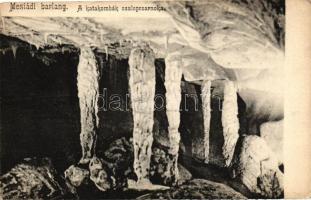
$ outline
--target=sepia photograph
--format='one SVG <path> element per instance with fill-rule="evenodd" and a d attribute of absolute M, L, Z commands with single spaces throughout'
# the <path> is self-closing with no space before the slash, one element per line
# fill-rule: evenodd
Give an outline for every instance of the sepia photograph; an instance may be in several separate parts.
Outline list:
<path fill-rule="evenodd" d="M 201 0 L 197 1 L 152 1 L 141 5 L 109 2 L 76 3 L 69 6 L 65 2 L 6 3 L 6 13 L 31 12 L 38 9 L 44 12 L 74 12 L 76 16 L 1 16 L 0 33 L 0 126 L 1 131 L 0 148 L 0 198 L 5 199 L 250 199 L 258 198 L 265 199 L 284 198 L 284 175 L 286 168 L 284 161 L 284 90 L 285 34 L 285 0 Z M 80 13 L 94 14 L 94 16 L 78 16 Z M 99 16 L 103 12 L 108 13 L 113 17 Z M 141 17 L 139 13 L 157 13 Z M 132 13 L 130 17 L 116 13 Z"/>

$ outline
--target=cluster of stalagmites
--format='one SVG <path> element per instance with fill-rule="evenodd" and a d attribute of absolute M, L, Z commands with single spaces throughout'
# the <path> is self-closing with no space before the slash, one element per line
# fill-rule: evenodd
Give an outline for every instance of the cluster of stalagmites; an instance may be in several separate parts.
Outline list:
<path fill-rule="evenodd" d="M 248 188 L 251 193 L 264 197 L 274 198 L 283 196 L 283 174 L 279 168 L 279 165 L 283 163 L 280 151 L 282 148 L 282 138 L 278 137 L 282 134 L 282 122 L 272 122 L 264 123 L 261 127 L 261 136 L 249 135 L 239 135 L 239 126 L 237 98 L 237 89 L 233 82 L 229 81 L 223 81 L 223 100 L 218 102 L 222 104 L 221 113 L 221 123 L 223 128 L 221 132 L 223 139 L 223 144 L 221 150 L 223 161 L 217 161 L 210 159 L 212 155 L 215 156 L 215 151 L 211 156 L 208 148 L 216 148 L 212 146 L 216 146 L 220 144 L 213 144 L 209 139 L 211 136 L 209 131 L 211 116 L 211 111 L 210 107 L 212 98 L 216 98 L 211 96 L 211 84 L 207 81 L 203 81 L 201 91 L 204 126 L 204 136 L 200 139 L 204 141 L 203 149 L 200 143 L 195 144 L 194 148 L 201 148 L 202 153 L 196 154 L 198 155 L 204 154 L 204 158 L 199 158 L 205 162 L 224 167 L 229 169 L 234 179 L 242 183 Z"/>
<path fill-rule="evenodd" d="M 81 47 L 77 81 L 81 123 L 80 141 L 82 150 L 82 158 L 78 164 L 70 166 L 65 172 L 65 177 L 71 185 L 77 188 L 92 183 L 101 191 L 122 190 L 126 188 L 138 189 L 169 189 L 160 185 L 173 186 L 191 178 L 191 174 L 178 163 L 178 158 L 180 146 L 180 135 L 179 131 L 180 119 L 181 85 L 182 73 L 182 56 L 178 53 L 169 53 L 165 59 L 165 63 L 166 113 L 168 121 L 168 150 L 154 146 L 153 130 L 154 122 L 155 72 L 155 57 L 151 48 L 147 46 L 133 48 L 129 57 L 129 86 L 133 118 L 133 138 L 127 139 L 123 138 L 113 141 L 101 157 L 95 154 L 95 147 L 99 120 L 97 114 L 98 110 L 99 82 L 100 75 L 99 68 L 92 49 L 88 47 Z M 223 161 L 215 162 L 211 157 L 211 140 L 210 123 L 212 119 L 211 112 L 211 90 L 212 80 L 203 80 L 201 87 L 202 108 L 204 133 L 200 143 L 204 163 L 219 165 L 230 169 L 232 177 L 241 182 L 252 192 L 262 196 L 272 198 L 281 196 L 283 191 L 282 174 L 278 167 L 281 161 L 269 147 L 265 140 L 269 136 L 266 129 L 270 130 L 270 124 L 262 126 L 262 137 L 256 136 L 247 136 L 239 137 L 239 126 L 237 96 L 237 89 L 232 81 L 224 80 L 223 98 L 221 116 L 223 142 L 221 150 Z M 30 165 L 18 165 L 7 174 L 1 177 L 1 192 L 8 197 L 40 197 L 42 192 L 50 191 L 44 196 L 53 196 L 56 191 L 63 191 L 68 193 L 69 189 L 63 190 L 54 179 L 50 169 L 39 166 L 35 168 Z M 22 187 L 15 187 L 16 183 L 22 183 Z M 35 190 L 32 188 L 37 185 Z"/>
<path fill-rule="evenodd" d="M 164 153 L 161 149 L 152 149 L 153 141 L 155 80 L 155 56 L 150 46 L 140 46 L 132 49 L 129 58 L 129 89 L 131 96 L 131 102 L 133 118 L 133 146 L 131 150 L 125 152 L 133 152 L 133 156 L 127 155 L 131 159 L 120 163 L 118 159 L 112 159 L 120 164 L 109 163 L 109 161 L 98 158 L 95 154 L 96 132 L 98 124 L 97 109 L 99 72 L 94 53 L 87 47 L 81 48 L 80 59 L 78 67 L 78 91 L 81 113 L 81 132 L 80 136 L 82 151 L 82 157 L 79 164 L 68 168 L 65 173 L 66 177 L 75 186 L 79 186 L 86 180 L 90 179 L 102 191 L 127 187 L 135 189 L 166 189 L 158 185 L 151 184 L 151 180 L 163 185 L 174 186 L 180 179 L 180 167 L 178 163 L 178 155 L 180 139 L 180 134 L 178 130 L 180 123 L 181 84 L 182 74 L 182 55 L 178 52 L 169 52 L 165 59 L 165 79 L 164 83 L 166 90 L 166 113 L 168 121 L 168 151 Z M 274 155 L 261 137 L 246 136 L 238 146 L 239 129 L 237 89 L 234 82 L 227 80 L 222 81 L 223 85 L 223 96 L 221 118 L 223 142 L 220 153 L 223 160 L 216 162 L 210 153 L 212 144 L 210 140 L 211 102 L 211 90 L 212 80 L 202 80 L 201 91 L 204 133 L 200 143 L 204 162 L 218 165 L 230 169 L 233 177 L 241 181 L 252 192 L 270 197 L 280 196 L 282 192 L 282 174 L 278 168 L 278 163 L 273 159 Z M 158 155 L 165 157 L 165 167 L 155 165 Z M 124 166 L 131 166 L 125 170 Z M 111 153 L 110 158 L 115 156 Z"/>
<path fill-rule="evenodd" d="M 155 82 L 155 57 L 151 48 L 147 46 L 135 47 L 131 52 L 129 58 L 129 88 L 131 96 L 131 102 L 133 118 L 133 163 L 123 163 L 123 166 L 129 166 L 133 167 L 132 176 L 128 177 L 124 175 L 117 174 L 116 169 L 119 168 L 99 158 L 95 155 L 96 131 L 98 124 L 98 119 L 97 114 L 98 110 L 97 103 L 99 91 L 98 90 L 99 71 L 94 54 L 90 48 L 86 47 L 81 48 L 79 65 L 78 66 L 78 94 L 80 106 L 81 120 L 81 131 L 80 138 L 82 150 L 82 158 L 78 164 L 70 166 L 65 172 L 65 176 L 74 186 L 78 187 L 89 179 L 102 191 L 127 187 L 135 189 L 165 189 L 164 185 L 171 185 L 177 183 L 179 176 L 178 155 L 180 136 L 178 129 L 180 121 L 179 107 L 179 103 L 181 99 L 180 90 L 181 77 L 182 73 L 177 59 L 179 55 L 167 58 L 168 67 L 166 67 L 166 81 L 167 95 L 166 93 L 167 102 L 166 106 L 169 126 L 169 148 L 168 152 L 160 154 L 161 150 L 155 151 L 155 156 L 152 152 L 153 139 Z M 165 158 L 165 166 L 162 170 L 161 166 L 152 166 L 151 159 L 155 159 L 159 155 L 166 155 Z M 150 182 L 151 179 L 158 180 L 160 185 L 155 185 Z"/>

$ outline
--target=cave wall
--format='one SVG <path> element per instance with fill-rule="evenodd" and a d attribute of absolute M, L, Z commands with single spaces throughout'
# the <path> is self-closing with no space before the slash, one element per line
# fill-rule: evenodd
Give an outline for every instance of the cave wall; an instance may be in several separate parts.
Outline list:
<path fill-rule="evenodd" d="M 78 63 L 78 54 L 66 52 L 62 53 L 56 53 L 48 55 L 53 61 L 48 65 L 36 56 L 40 55 L 43 56 L 42 49 L 35 50 L 35 56 L 31 55 L 29 48 L 34 48 L 24 42 L 23 46 L 18 46 L 15 57 L 12 50 L 5 51 L 5 54 L 0 54 L 1 86 L 1 173 L 5 172 L 15 164 L 25 157 L 42 156 L 52 157 L 55 165 L 62 169 L 79 157 L 76 152 L 79 147 L 80 118 L 76 84 L 76 67 Z M 9 41 L 13 42 L 16 41 L 5 37 L 1 37 L 1 43 L 4 44 Z"/>

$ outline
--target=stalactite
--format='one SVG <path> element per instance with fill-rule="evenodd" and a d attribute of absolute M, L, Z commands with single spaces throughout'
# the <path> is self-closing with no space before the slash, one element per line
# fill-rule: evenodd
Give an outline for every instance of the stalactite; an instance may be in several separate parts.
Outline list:
<path fill-rule="evenodd" d="M 3 17 L 1 17 L 2 25 L 2 32 L 5 33 L 6 32 L 5 27 L 5 18 Z"/>
<path fill-rule="evenodd" d="M 41 45 L 37 43 L 34 44 L 36 48 L 36 50 L 39 50 L 40 46 Z"/>
<path fill-rule="evenodd" d="M 105 50 L 106 58 L 105 56 L 107 62 L 108 60 L 108 46 L 105 46 Z"/>
<path fill-rule="evenodd" d="M 225 81 L 224 90 L 224 98 L 222 112 L 222 121 L 224 140 L 223 149 L 222 147 L 224 157 L 225 159 L 225 166 L 227 167 L 229 166 L 232 159 L 236 144 L 237 141 L 239 136 L 238 132 L 239 130 L 239 121 L 237 116 L 238 114 L 237 93 L 236 88 L 233 82 L 229 81 Z"/>
<path fill-rule="evenodd" d="M 103 34 L 104 36 L 104 31 L 102 29 L 100 32 L 100 39 L 101 43 L 104 43 L 104 39 Z"/>
<path fill-rule="evenodd" d="M 153 52 L 150 48 L 144 47 L 146 48 L 135 48 L 131 51 L 129 59 L 130 73 L 129 85 L 130 87 L 131 99 L 133 114 L 133 119 L 134 123 L 133 132 L 134 156 L 134 170 L 138 178 L 137 183 L 149 182 L 150 156 L 151 158 L 151 148 L 153 141 L 153 121 L 155 86 L 155 68 L 154 63 L 155 57 Z"/>
<path fill-rule="evenodd" d="M 14 58 L 15 59 L 16 59 L 16 55 L 18 47 L 17 45 L 13 44 L 12 43 L 11 47 Z"/>
<path fill-rule="evenodd" d="M 47 45 L 48 41 L 49 33 L 44 33 L 44 41 Z"/>
<path fill-rule="evenodd" d="M 165 59 L 166 68 L 165 69 L 165 77 L 166 99 L 166 111 L 169 125 L 168 129 L 169 141 L 170 144 L 169 153 L 172 159 L 166 172 L 166 176 L 170 178 L 169 182 L 172 184 L 178 180 L 179 176 L 178 168 L 177 166 L 179 145 L 180 139 L 180 134 L 178 130 L 180 122 L 180 113 L 179 113 L 181 98 L 181 84 L 182 72 L 180 64 L 181 64 L 181 55 L 174 53 L 169 55 Z"/>
<path fill-rule="evenodd" d="M 99 68 L 96 62 L 95 56 L 91 48 L 87 47 L 81 47 L 80 51 L 80 55 L 78 69 L 78 75 L 77 79 L 79 103 L 80 107 L 81 127 L 80 139 L 82 150 L 82 157 L 79 163 L 88 163 L 90 159 L 94 156 L 95 151 L 96 137 L 96 128 L 98 124 L 99 120 L 97 115 L 98 109 L 98 104 L 97 106 L 99 91 Z"/>
<path fill-rule="evenodd" d="M 205 162 L 208 163 L 209 161 L 209 147 L 210 129 L 211 111 L 211 81 L 203 81 L 202 86 L 202 93 L 201 98 L 202 96 L 202 102 L 204 126 L 204 152 Z"/>

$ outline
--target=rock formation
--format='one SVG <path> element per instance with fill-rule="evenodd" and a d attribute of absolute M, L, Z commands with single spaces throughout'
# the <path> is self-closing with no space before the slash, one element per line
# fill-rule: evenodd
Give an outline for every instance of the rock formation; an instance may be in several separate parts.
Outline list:
<path fill-rule="evenodd" d="M 151 147 L 153 142 L 153 138 L 152 134 L 154 121 L 153 118 L 154 103 L 155 87 L 155 77 L 154 54 L 150 48 L 145 47 L 143 48 L 134 48 L 131 52 L 129 59 L 130 73 L 129 85 L 130 89 L 134 125 L 133 132 L 134 154 L 134 170 L 137 176 L 137 182 L 139 183 L 148 182 L 149 180 L 150 163 L 151 151 Z"/>
<path fill-rule="evenodd" d="M 179 113 L 181 98 L 181 80 L 182 76 L 181 63 L 181 58 L 179 54 L 171 53 L 165 59 L 166 68 L 165 69 L 165 76 L 166 98 L 166 110 L 168 121 L 168 133 L 170 146 L 169 147 L 169 153 L 171 156 L 171 162 L 170 162 L 166 172 L 168 177 L 171 177 L 171 184 L 177 181 L 179 177 L 178 168 L 178 154 L 180 138 L 180 134 L 178 130 L 180 123 L 180 113 Z"/>
<path fill-rule="evenodd" d="M 111 184 L 113 181 L 113 179 L 111 179 L 111 175 L 109 178 L 108 170 L 105 170 L 104 166 L 103 165 L 103 161 L 100 159 L 96 157 L 93 157 L 89 164 L 90 175 L 90 179 L 95 183 L 96 187 L 102 191 L 106 191 L 113 188 L 113 185 Z"/>
<path fill-rule="evenodd" d="M 283 164 L 284 160 L 283 159 L 283 125 L 284 121 L 282 120 L 278 121 L 270 122 L 263 123 L 260 127 L 260 136 L 265 140 L 267 144 L 273 152 L 274 152 L 278 159 L 279 165 Z"/>
<path fill-rule="evenodd" d="M 73 186 L 78 187 L 82 184 L 88 179 L 89 175 L 89 171 L 86 169 L 73 165 L 72 165 L 64 172 L 65 176 L 65 177 Z"/>
<path fill-rule="evenodd" d="M 246 197 L 231 188 L 230 187 L 223 184 L 210 181 L 202 179 L 194 179 L 185 184 L 181 185 L 177 187 L 174 187 L 169 190 L 161 192 L 155 192 L 136 198 L 139 199 L 246 199 Z"/>
<path fill-rule="evenodd" d="M 209 161 L 209 155 L 210 147 L 209 149 L 210 139 L 209 141 L 210 135 L 210 129 L 211 111 L 211 81 L 203 81 L 202 86 L 202 93 L 201 91 L 202 102 L 204 126 L 204 152 L 205 162 L 208 163 Z"/>
<path fill-rule="evenodd" d="M 25 159 L 19 164 L 14 167 L 8 172 L 0 177 L 0 195 L 1 199 L 52 199 L 73 198 L 77 195 L 75 189 L 66 184 L 64 179 L 57 173 L 52 164 L 50 159 L 46 158 L 41 159 L 33 158 Z"/>
<path fill-rule="evenodd" d="M 225 82 L 224 91 L 224 98 L 222 110 L 222 121 L 224 140 L 223 149 L 222 147 L 224 157 L 225 159 L 225 166 L 227 167 L 230 165 L 234 152 L 237 140 L 238 140 L 239 136 L 239 120 L 237 116 L 238 114 L 237 96 L 236 89 L 233 82 L 227 81 Z"/>
<path fill-rule="evenodd" d="M 96 62 L 95 56 L 91 48 L 87 47 L 81 47 L 80 52 L 80 58 L 79 58 L 77 83 L 78 87 L 78 93 L 80 108 L 81 128 L 80 139 L 82 150 L 82 157 L 79 163 L 88 163 L 90 159 L 94 156 L 95 152 L 96 138 L 96 132 L 98 121 L 99 121 L 97 116 L 98 108 L 98 102 L 99 88 L 98 84 L 99 78 L 99 70 L 98 66 Z"/>
<path fill-rule="evenodd" d="M 254 193 L 262 196 L 266 198 L 274 198 L 281 197 L 283 193 L 283 176 L 282 172 L 278 169 L 278 161 L 276 157 L 267 144 L 262 138 L 254 135 L 244 136 L 241 140 L 241 145 L 237 151 L 231 164 L 231 168 L 232 176 L 243 183 L 250 191 Z"/>

